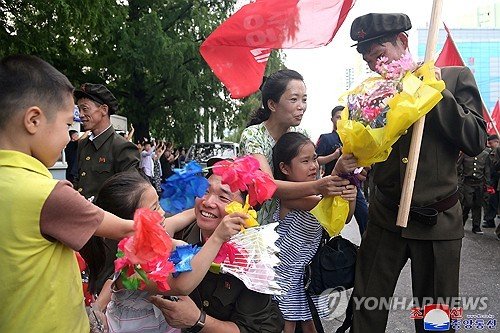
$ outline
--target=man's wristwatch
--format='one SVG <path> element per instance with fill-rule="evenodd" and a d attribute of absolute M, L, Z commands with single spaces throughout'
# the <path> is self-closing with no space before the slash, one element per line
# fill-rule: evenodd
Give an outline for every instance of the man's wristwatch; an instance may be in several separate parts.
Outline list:
<path fill-rule="evenodd" d="M 196 333 L 201 331 L 205 326 L 206 314 L 204 310 L 202 309 L 201 308 L 200 316 L 195 324 L 187 330 L 187 332 L 192 333 Z"/>

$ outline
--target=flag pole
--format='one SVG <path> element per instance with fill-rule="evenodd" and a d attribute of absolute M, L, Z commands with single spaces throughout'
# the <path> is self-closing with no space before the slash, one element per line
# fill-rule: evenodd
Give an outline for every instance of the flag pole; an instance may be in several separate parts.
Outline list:
<path fill-rule="evenodd" d="M 425 116 L 423 116 L 413 125 L 413 133 L 409 151 L 408 162 L 404 179 L 400 202 L 396 225 L 402 227 L 406 227 L 408 220 L 411 203 L 418 164 L 418 160 L 420 152 L 421 144 L 425 122 Z M 426 51 L 424 61 L 426 62 L 433 59 L 437 41 L 438 33 L 438 23 L 440 19 L 442 7 L 442 0 L 434 0 L 433 3 L 426 47 Z"/>
<path fill-rule="evenodd" d="M 482 106 L 486 111 L 487 116 L 489 121 L 493 127 L 493 130 L 494 128 L 496 134 L 500 137 L 500 134 L 496 125 L 491 117 L 490 113 L 489 113 L 483 98 L 481 94 L 480 95 Z M 447 34 L 450 38 L 450 40 L 454 47 L 457 52 L 457 53 L 460 58 L 460 60 L 465 67 L 465 63 L 461 55 L 458 51 L 458 49 L 451 35 L 450 31 L 444 22 L 443 23 L 444 27 Z"/>

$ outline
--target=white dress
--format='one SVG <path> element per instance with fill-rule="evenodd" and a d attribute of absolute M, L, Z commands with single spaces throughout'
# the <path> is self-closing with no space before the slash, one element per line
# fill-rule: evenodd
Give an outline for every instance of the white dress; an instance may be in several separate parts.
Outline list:
<path fill-rule="evenodd" d="M 110 333 L 133 333 L 137 332 L 152 333 L 180 333 L 182 330 L 170 327 L 166 322 L 162 312 L 148 300 L 150 293 L 143 291 L 135 291 L 123 289 L 116 291 L 112 291 L 111 302 L 107 305 L 106 316 Z"/>

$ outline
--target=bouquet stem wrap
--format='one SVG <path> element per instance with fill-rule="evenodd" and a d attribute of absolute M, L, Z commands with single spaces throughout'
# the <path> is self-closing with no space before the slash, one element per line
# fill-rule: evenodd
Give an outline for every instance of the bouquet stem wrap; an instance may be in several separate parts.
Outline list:
<path fill-rule="evenodd" d="M 340 233 L 344 226 L 349 212 L 349 202 L 338 195 L 333 197 L 326 197 L 320 200 L 320 202 L 310 211 L 316 218 L 322 226 L 328 233 L 330 237 L 336 236 Z"/>
<path fill-rule="evenodd" d="M 349 110 L 345 108 L 337 125 L 339 135 L 343 143 L 343 153 L 352 153 L 358 160 L 358 166 L 369 166 L 375 163 L 385 161 L 392 150 L 391 146 L 404 134 L 407 129 L 423 116 L 427 114 L 442 98 L 441 92 L 445 87 L 444 81 L 435 79 L 434 62 L 427 62 L 414 72 L 409 72 L 402 78 L 402 90 L 393 96 L 388 102 L 387 121 L 385 126 L 380 128 L 372 128 L 357 121 L 349 119 Z M 369 78 L 356 88 L 346 94 L 363 94 L 363 83 L 375 80 L 385 80 L 382 78 Z"/>

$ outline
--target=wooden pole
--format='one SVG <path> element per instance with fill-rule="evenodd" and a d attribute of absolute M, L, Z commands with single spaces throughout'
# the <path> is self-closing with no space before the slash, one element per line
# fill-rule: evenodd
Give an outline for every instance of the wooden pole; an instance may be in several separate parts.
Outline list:
<path fill-rule="evenodd" d="M 406 227 L 407 225 L 415 181 L 417 168 L 425 122 L 425 116 L 417 121 L 413 126 L 413 134 L 410 147 L 407 166 L 404 180 L 396 225 L 402 227 Z M 434 0 L 433 3 L 426 47 L 425 62 L 433 59 L 439 30 L 438 25 L 440 21 L 442 6 L 442 0 Z"/>

